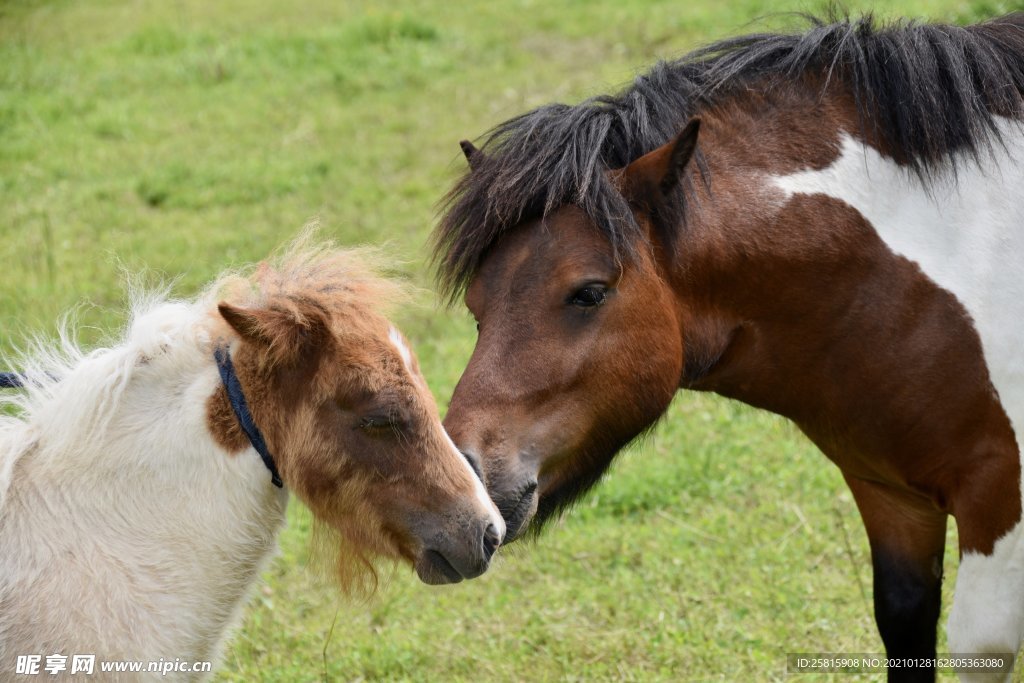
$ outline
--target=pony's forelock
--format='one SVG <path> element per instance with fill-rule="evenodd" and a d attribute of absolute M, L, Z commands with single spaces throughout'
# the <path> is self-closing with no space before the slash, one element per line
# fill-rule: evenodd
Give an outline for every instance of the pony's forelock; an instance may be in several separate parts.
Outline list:
<path fill-rule="evenodd" d="M 301 317 L 301 302 L 313 302 L 325 310 L 334 312 L 349 308 L 357 308 L 364 312 L 375 311 L 382 316 L 393 306 L 404 290 L 395 279 L 383 275 L 393 267 L 380 249 L 368 246 L 340 249 L 331 242 L 319 240 L 316 226 L 304 229 L 298 237 L 264 261 L 243 269 L 225 272 L 206 289 L 203 298 L 211 302 L 224 300 L 240 306 L 262 308 L 277 307 L 289 310 Z"/>

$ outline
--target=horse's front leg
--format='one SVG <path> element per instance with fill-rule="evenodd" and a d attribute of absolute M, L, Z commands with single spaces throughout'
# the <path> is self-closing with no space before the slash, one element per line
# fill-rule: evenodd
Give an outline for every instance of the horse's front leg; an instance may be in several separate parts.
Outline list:
<path fill-rule="evenodd" d="M 875 619 L 888 657 L 902 660 L 933 659 L 936 653 L 936 629 L 940 613 L 942 564 L 945 541 L 946 515 L 925 501 L 888 486 L 848 476 L 846 480 L 855 498 L 868 534 L 873 566 Z M 888 681 L 932 681 L 936 678 L 934 666 L 914 667 L 900 666 L 888 668 Z"/>

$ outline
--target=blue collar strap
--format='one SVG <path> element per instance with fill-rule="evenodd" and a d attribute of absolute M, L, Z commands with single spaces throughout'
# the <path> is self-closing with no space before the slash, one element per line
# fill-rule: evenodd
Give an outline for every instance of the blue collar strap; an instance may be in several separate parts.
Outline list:
<path fill-rule="evenodd" d="M 267 447 L 263 436 L 254 422 L 248 407 L 239 381 L 233 366 L 227 346 L 222 346 L 215 349 L 214 354 L 218 369 L 231 406 L 240 426 L 272 475 L 272 483 L 279 488 L 283 488 L 283 483 L 273 459 Z"/>
<path fill-rule="evenodd" d="M 13 389 L 22 388 L 24 385 L 24 381 L 18 373 L 0 372 L 0 388 Z"/>

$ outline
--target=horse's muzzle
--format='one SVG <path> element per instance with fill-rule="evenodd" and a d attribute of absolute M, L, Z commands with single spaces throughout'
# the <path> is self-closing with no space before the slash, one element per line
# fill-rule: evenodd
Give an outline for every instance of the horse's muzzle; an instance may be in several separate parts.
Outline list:
<path fill-rule="evenodd" d="M 495 503 L 506 523 L 506 534 L 504 542 L 508 543 L 516 539 L 527 526 L 537 508 L 537 484 L 536 480 L 530 480 L 509 497 L 494 497 Z"/>

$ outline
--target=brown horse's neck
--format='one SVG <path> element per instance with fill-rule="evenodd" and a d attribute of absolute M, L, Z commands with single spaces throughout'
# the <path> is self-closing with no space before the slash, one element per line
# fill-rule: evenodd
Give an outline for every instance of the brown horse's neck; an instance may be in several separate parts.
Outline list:
<path fill-rule="evenodd" d="M 990 383 L 978 335 L 957 298 L 928 280 L 914 263 L 892 253 L 867 221 L 848 205 L 822 195 L 798 195 L 786 201 L 773 195 L 768 178 L 807 168 L 826 168 L 837 155 L 838 145 L 819 142 L 839 139 L 840 130 L 855 130 L 850 108 L 827 103 L 802 113 L 786 109 L 767 120 L 733 110 L 706 115 L 702 143 L 710 173 L 710 193 L 698 199 L 714 205 L 714 211 L 694 210 L 688 220 L 686 245 L 674 280 L 686 353 L 682 386 L 721 394 L 790 417 L 850 476 L 906 487 L 945 511 L 952 507 L 959 479 L 980 442 L 1013 456 L 1013 433 Z M 810 147 L 801 131 L 813 131 L 819 143 Z"/>

